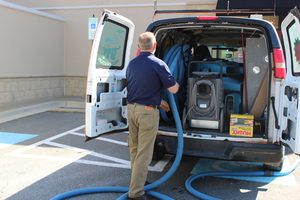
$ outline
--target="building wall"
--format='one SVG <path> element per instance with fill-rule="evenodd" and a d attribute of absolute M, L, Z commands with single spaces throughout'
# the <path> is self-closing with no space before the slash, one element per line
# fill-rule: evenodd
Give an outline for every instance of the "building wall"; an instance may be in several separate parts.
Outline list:
<path fill-rule="evenodd" d="M 13 104 L 34 100 L 41 99 L 47 99 L 55 97 L 62 97 L 64 94 L 64 76 L 52 76 L 50 77 L 20 77 L 4 78 L 0 78 L 0 105 Z"/>
<path fill-rule="evenodd" d="M 65 91 L 64 95 L 67 96 L 74 96 L 81 97 L 85 96 L 86 92 L 86 88 L 87 78 L 86 76 L 65 76 L 64 79 L 64 91 Z"/>
<path fill-rule="evenodd" d="M 0 64 L 1 70 L 0 77 L 21 77 L 44 76 L 60 76 L 64 75 L 64 22 L 44 17 L 5 7 L 0 5 L 0 51 L 1 55 Z"/>
<path fill-rule="evenodd" d="M 6 66 L 14 57 L 13 50 L 19 50 L 20 46 L 26 48 L 27 56 L 21 56 L 21 59 L 14 60 L 13 68 L 9 69 L 4 73 L 6 77 L 25 76 L 48 76 L 63 75 L 64 79 L 64 95 L 71 96 L 85 96 L 86 78 L 88 69 L 89 57 L 92 45 L 92 41 L 88 41 L 88 18 L 94 16 L 100 18 L 102 13 L 103 9 L 108 9 L 118 13 L 132 20 L 136 26 L 135 37 L 146 29 L 147 25 L 153 20 L 153 0 L 124 0 L 120 1 L 100 0 L 35 0 L 9 0 L 9 2 L 19 4 L 45 12 L 65 17 L 65 23 L 58 22 L 54 22 L 48 19 L 40 19 L 40 17 L 30 17 L 25 13 L 15 13 L 15 11 L 3 13 L 0 9 L 0 22 L 8 18 L 1 15 L 15 18 L 14 22 L 21 25 L 15 28 L 14 34 L 11 38 L 18 36 L 24 31 L 24 28 L 30 27 L 26 34 L 29 38 L 26 42 L 20 37 L 13 47 L 9 47 L 11 50 L 5 62 L 1 65 Z M 216 5 L 217 0 L 158 0 L 158 9 L 214 9 Z M 26 26 L 20 24 L 21 18 L 20 15 L 26 18 Z M 136 49 L 136 40 L 135 38 L 131 54 L 133 56 Z M 167 17 L 176 17 L 164 15 L 162 16 L 157 16 L 156 19 Z M 8 30 L 5 35 L 11 35 Z M 45 46 L 49 47 L 45 52 L 44 48 Z M 0 48 L 0 54 L 4 50 Z M 47 36 L 42 37 L 43 33 Z M 5 25 L 9 27 L 14 25 Z M 9 46 L 8 42 L 5 46 Z M 2 72 L 2 66 L 0 70 Z"/>
<path fill-rule="evenodd" d="M 0 5 L 0 56 L 0 105 L 5 104 L 11 104 L 25 101 L 50 97 L 61 97 L 64 93 L 64 21 L 54 19 L 15 9 Z"/>
<path fill-rule="evenodd" d="M 136 35 L 144 31 L 149 23 L 152 21 L 154 8 L 153 5 L 153 0 L 124 0 L 120 1 L 100 0 L 38 0 L 40 1 L 32 0 L 10 0 L 10 2 L 21 4 L 44 11 L 56 14 L 62 16 L 66 19 L 65 34 L 65 76 L 86 76 L 87 74 L 89 57 L 92 44 L 92 42 L 88 40 L 88 18 L 94 16 L 100 18 L 102 13 L 103 9 L 108 9 L 118 13 L 132 20 L 136 27 Z M 205 9 L 214 9 L 216 5 L 217 0 L 188 0 L 184 1 L 180 0 L 158 0 L 159 9 Z M 136 39 L 133 46 L 132 55 L 136 48 Z"/>

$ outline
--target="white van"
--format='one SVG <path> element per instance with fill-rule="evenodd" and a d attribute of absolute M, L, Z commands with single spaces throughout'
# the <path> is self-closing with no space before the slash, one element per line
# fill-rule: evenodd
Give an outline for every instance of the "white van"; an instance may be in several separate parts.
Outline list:
<path fill-rule="evenodd" d="M 155 21 L 148 26 L 147 30 L 155 34 L 158 44 L 156 55 L 165 61 L 181 86 L 175 97 L 184 130 L 184 155 L 230 160 L 257 162 L 264 163 L 266 167 L 277 170 L 281 170 L 284 154 L 284 145 L 288 145 L 295 153 L 300 154 L 300 112 L 299 108 L 300 64 L 300 17 L 298 9 L 293 9 L 284 20 L 281 25 L 283 40 L 283 48 L 274 26 L 267 21 L 259 19 L 242 18 L 226 16 L 203 16 L 176 18 Z M 87 83 L 86 106 L 86 138 L 90 139 L 109 132 L 128 129 L 127 119 L 126 80 L 125 73 L 130 57 L 131 47 L 134 35 L 134 24 L 128 19 L 110 11 L 105 11 L 99 23 L 93 44 L 90 59 Z M 166 153 L 175 153 L 177 148 L 176 129 L 172 114 L 161 111 L 160 125 L 154 155 L 162 156 Z"/>

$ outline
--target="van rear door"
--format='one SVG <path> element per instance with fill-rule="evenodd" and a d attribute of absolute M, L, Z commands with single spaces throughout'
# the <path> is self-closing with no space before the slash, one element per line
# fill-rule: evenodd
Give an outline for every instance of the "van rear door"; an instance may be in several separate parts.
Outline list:
<path fill-rule="evenodd" d="M 127 110 L 126 99 L 127 95 L 126 86 L 126 70 L 130 56 L 130 51 L 133 39 L 134 31 L 134 24 L 129 19 L 107 10 L 105 10 L 99 22 L 93 43 L 90 57 L 87 81 L 86 102 L 85 116 L 86 126 L 85 134 L 87 138 L 95 137 L 108 132 L 125 129 L 128 127 L 127 122 Z"/>
<path fill-rule="evenodd" d="M 299 96 L 300 82 L 300 23 L 300 16 L 299 12 L 297 8 L 290 10 L 290 12 L 284 20 L 281 25 L 281 29 L 282 33 L 285 52 L 286 64 L 287 69 L 286 78 L 283 83 L 282 98 L 281 97 L 282 103 L 282 120 L 280 120 L 281 132 L 281 136 L 280 140 L 284 143 L 290 146 L 295 153 L 300 154 L 300 100 Z"/>

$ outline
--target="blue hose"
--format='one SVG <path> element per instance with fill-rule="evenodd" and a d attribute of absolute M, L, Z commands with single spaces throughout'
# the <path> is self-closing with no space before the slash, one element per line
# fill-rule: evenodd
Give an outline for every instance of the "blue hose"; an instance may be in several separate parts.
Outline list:
<path fill-rule="evenodd" d="M 150 191 L 158 187 L 165 182 L 174 174 L 180 163 L 182 157 L 183 149 L 183 131 L 180 118 L 174 98 L 173 94 L 168 93 L 167 95 L 169 100 L 170 106 L 175 120 L 176 126 L 178 133 L 178 144 L 176 156 L 174 161 L 171 167 L 161 178 L 150 184 L 145 186 L 144 189 L 148 195 L 149 195 L 158 199 L 165 200 L 173 200 L 172 198 L 160 193 L 154 191 Z M 97 193 L 125 193 L 118 198 L 118 200 L 126 200 L 128 197 L 128 187 L 121 187 L 113 186 L 111 187 L 98 187 L 84 188 L 78 189 L 60 194 L 55 196 L 56 197 L 51 198 L 51 200 L 62 200 L 82 195 Z"/>
<path fill-rule="evenodd" d="M 267 172 L 263 171 L 259 171 L 239 172 L 206 172 L 194 175 L 190 177 L 186 180 L 185 185 L 186 188 L 191 194 L 200 199 L 211 200 L 219 200 L 219 199 L 205 194 L 193 188 L 192 183 L 194 181 L 197 179 L 204 177 L 217 176 L 260 176 L 267 176 L 278 177 L 285 176 L 293 172 L 300 163 L 300 158 L 297 159 L 297 160 L 290 169 L 286 171 L 280 172 L 267 171 Z"/>
<path fill-rule="evenodd" d="M 177 44 L 166 50 L 163 60 L 169 67 L 171 73 L 179 85 L 184 85 L 185 71 L 185 67 L 189 61 L 190 57 L 190 46 L 188 45 L 181 45 Z M 181 88 L 175 96 L 174 96 L 177 109 L 182 110 L 182 105 L 184 104 L 185 100 L 185 91 Z M 171 120 L 167 114 L 163 109 L 160 109 L 160 115 L 163 121 L 169 122 Z M 166 95 L 166 92 L 164 92 L 163 97 L 164 95 L 164 99 Z"/>

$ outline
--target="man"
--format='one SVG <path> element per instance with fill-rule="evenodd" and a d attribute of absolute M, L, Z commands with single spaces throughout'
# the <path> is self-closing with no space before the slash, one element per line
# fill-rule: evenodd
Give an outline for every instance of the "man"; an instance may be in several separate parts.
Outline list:
<path fill-rule="evenodd" d="M 154 34 L 150 32 L 145 32 L 140 35 L 138 39 L 138 46 L 140 51 L 140 55 L 130 61 L 126 72 L 127 84 L 128 113 L 129 133 L 128 141 L 131 161 L 131 178 L 128 196 L 129 199 L 138 200 L 143 200 L 148 199 L 143 188 L 147 178 L 148 166 L 152 159 L 154 144 L 159 124 L 159 106 L 166 111 L 170 110 L 168 103 L 162 100 L 163 89 L 167 89 L 172 93 L 176 93 L 179 88 L 178 84 L 170 73 L 168 66 L 161 60 L 154 55 L 157 43 Z"/>

